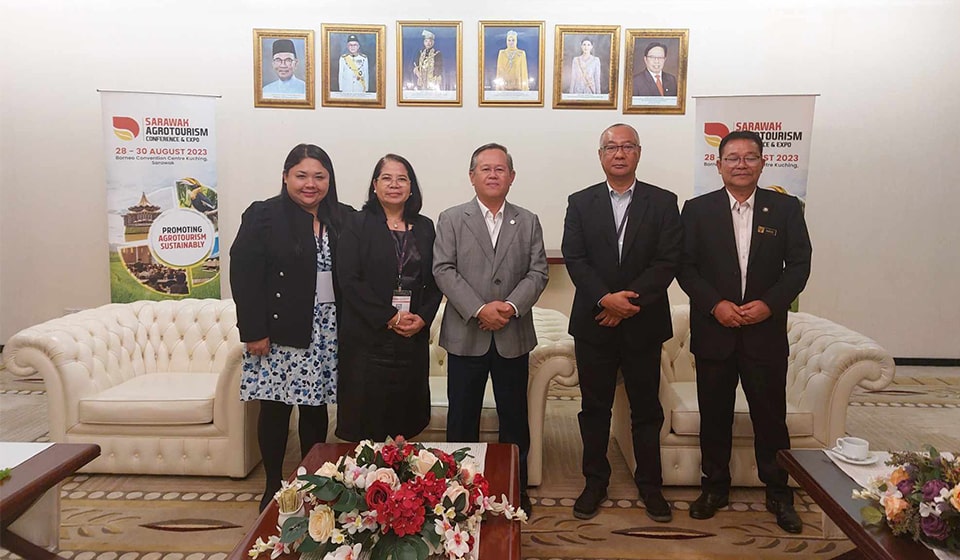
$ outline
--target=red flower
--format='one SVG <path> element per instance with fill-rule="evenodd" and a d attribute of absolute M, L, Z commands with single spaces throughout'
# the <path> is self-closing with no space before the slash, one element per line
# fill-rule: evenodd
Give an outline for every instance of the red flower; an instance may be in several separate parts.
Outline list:
<path fill-rule="evenodd" d="M 457 472 L 457 464 L 453 456 L 438 449 L 433 449 L 429 450 L 446 466 L 446 478 L 453 478 Z"/>
<path fill-rule="evenodd" d="M 367 488 L 365 496 L 366 502 L 369 509 L 375 510 L 379 513 L 383 507 L 389 500 L 393 492 L 388 484 L 381 481 L 375 481 Z"/>
<path fill-rule="evenodd" d="M 421 478 L 416 478 L 408 482 L 409 488 L 422 497 L 425 502 L 431 509 L 440 502 L 446 489 L 446 480 L 437 478 L 431 471 Z"/>
<path fill-rule="evenodd" d="M 377 521 L 383 526 L 385 532 L 390 529 L 399 537 L 419 533 L 423 526 L 425 519 L 424 501 L 414 488 L 408 483 L 404 483 L 378 511 Z"/>
<path fill-rule="evenodd" d="M 471 506 L 470 511 L 472 512 L 476 503 L 477 499 L 481 494 L 485 496 L 489 495 L 489 483 L 485 477 L 480 473 L 476 473 L 473 480 L 469 483 L 468 488 L 470 493 L 469 498 Z"/>
<path fill-rule="evenodd" d="M 381 452 L 384 462 L 388 467 L 394 468 L 402 461 L 401 450 L 395 445 L 386 445 L 382 448 Z"/>

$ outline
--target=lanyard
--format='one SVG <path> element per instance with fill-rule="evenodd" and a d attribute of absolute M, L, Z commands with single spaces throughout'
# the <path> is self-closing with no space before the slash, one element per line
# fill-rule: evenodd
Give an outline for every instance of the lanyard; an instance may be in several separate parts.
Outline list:
<path fill-rule="evenodd" d="M 401 234 L 402 241 L 398 240 L 397 236 L 393 235 L 397 259 L 397 275 L 398 281 L 397 288 L 398 290 L 402 289 L 402 271 L 407 250 L 408 235 L 407 234 L 410 230 L 408 225 L 406 230 Z"/>
<path fill-rule="evenodd" d="M 632 197 L 626 208 L 618 226 L 616 232 L 616 239 L 618 243 L 620 242 L 629 213 L 632 203 Z"/>

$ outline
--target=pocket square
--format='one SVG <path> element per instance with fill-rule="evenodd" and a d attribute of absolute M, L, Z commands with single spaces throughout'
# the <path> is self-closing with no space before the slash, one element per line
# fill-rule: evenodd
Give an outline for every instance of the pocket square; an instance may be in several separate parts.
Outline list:
<path fill-rule="evenodd" d="M 770 235 L 775 236 L 778 234 L 776 229 L 764 226 L 757 226 L 757 233 L 765 235 Z"/>

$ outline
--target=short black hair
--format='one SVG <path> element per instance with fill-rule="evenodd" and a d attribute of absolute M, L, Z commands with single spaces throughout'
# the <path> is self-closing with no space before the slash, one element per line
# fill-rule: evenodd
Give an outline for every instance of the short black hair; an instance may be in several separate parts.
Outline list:
<path fill-rule="evenodd" d="M 721 140 L 719 147 L 719 155 L 722 156 L 724 148 L 730 140 L 748 140 L 754 142 L 757 146 L 761 156 L 763 153 L 763 141 L 759 134 L 753 131 L 739 130 L 730 133 Z"/>
<path fill-rule="evenodd" d="M 410 197 L 405 201 L 403 215 L 405 221 L 412 222 L 422 209 L 422 193 L 412 165 L 406 158 L 396 154 L 388 153 L 379 159 L 375 166 L 368 191 L 368 197 L 364 205 L 364 209 L 371 209 L 375 211 L 384 212 L 375 192 L 375 183 L 386 162 L 391 161 L 398 163 L 404 166 L 410 181 Z"/>
<path fill-rule="evenodd" d="M 485 151 L 493 149 L 499 150 L 506 154 L 509 171 L 513 172 L 514 170 L 512 155 L 508 151 L 506 147 L 497 143 L 489 143 L 481 146 L 476 149 L 471 156 L 469 170 L 472 172 L 475 168 L 479 154 Z"/>
<path fill-rule="evenodd" d="M 666 45 L 662 43 L 658 42 L 652 42 L 647 45 L 644 51 L 644 57 L 648 56 L 650 50 L 654 48 L 659 47 L 663 49 L 665 56 L 668 51 Z"/>

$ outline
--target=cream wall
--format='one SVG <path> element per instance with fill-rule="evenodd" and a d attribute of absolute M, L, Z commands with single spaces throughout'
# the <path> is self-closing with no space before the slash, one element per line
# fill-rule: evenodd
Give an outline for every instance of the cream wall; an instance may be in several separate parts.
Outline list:
<path fill-rule="evenodd" d="M 505 143 L 516 157 L 518 175 L 510 199 L 539 213 L 550 249 L 559 249 L 566 195 L 603 178 L 595 155 L 597 136 L 606 125 L 622 120 L 638 127 L 644 148 L 639 177 L 675 191 L 682 201 L 692 195 L 694 100 L 684 116 L 626 116 L 617 111 L 550 110 L 552 90 L 547 87 L 545 108 L 477 108 L 477 21 L 481 19 L 545 19 L 547 84 L 552 83 L 554 25 L 619 24 L 624 28 L 690 28 L 688 95 L 818 93 L 807 214 L 814 246 L 813 274 L 801 300 L 802 308 L 866 332 L 899 356 L 960 357 L 960 302 L 954 287 L 960 272 L 960 231 L 953 213 L 960 207 L 957 126 L 960 121 L 960 42 L 954 39 L 960 4 L 953 1 L 796 2 L 618 1 L 603 3 L 533 0 L 522 3 L 492 0 L 483 4 L 367 1 L 123 2 L 117 0 L 73 3 L 38 0 L 0 3 L 0 52 L 6 53 L 0 83 L 0 341 L 31 324 L 62 314 L 66 308 L 98 306 L 109 300 L 103 159 L 98 88 L 219 94 L 218 133 L 222 242 L 231 245 L 243 208 L 278 191 L 282 159 L 291 146 L 305 140 L 325 146 L 335 163 L 342 200 L 359 205 L 375 159 L 389 150 L 404 154 L 414 163 L 424 189 L 428 216 L 472 195 L 465 172 L 471 149 L 489 140 Z M 252 108 L 252 28 L 313 28 L 319 38 L 320 22 L 387 24 L 387 109 L 369 110 L 318 107 L 315 111 Z M 464 21 L 463 108 L 396 107 L 395 20 L 427 18 Z M 542 302 L 567 311 L 570 283 L 559 267 L 550 267 L 554 277 Z M 672 300 L 685 300 L 674 285 Z"/>

